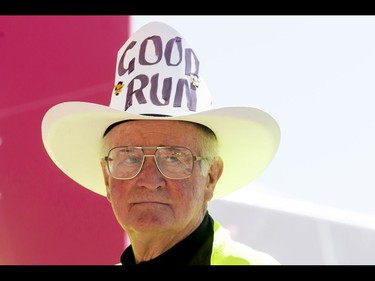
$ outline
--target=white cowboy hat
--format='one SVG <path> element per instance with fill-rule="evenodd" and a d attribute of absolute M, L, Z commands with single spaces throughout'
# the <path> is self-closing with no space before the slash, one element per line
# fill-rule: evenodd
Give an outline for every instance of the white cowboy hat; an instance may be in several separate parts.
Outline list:
<path fill-rule="evenodd" d="M 199 71 L 199 60 L 184 38 L 175 30 L 164 23 L 152 22 L 142 27 L 129 38 L 118 52 L 115 84 L 109 106 L 85 102 L 66 102 L 55 105 L 47 111 L 42 121 L 42 140 L 47 152 L 55 164 L 68 176 L 82 186 L 98 194 L 106 196 L 106 190 L 100 164 L 103 133 L 113 123 L 124 120 L 134 119 L 184 120 L 202 124 L 212 129 L 218 138 L 221 156 L 224 161 L 224 171 L 215 189 L 214 199 L 222 197 L 247 185 L 265 170 L 274 157 L 280 143 L 280 130 L 276 121 L 268 114 L 256 108 L 241 106 L 217 108 L 212 107 L 211 96 Z"/>

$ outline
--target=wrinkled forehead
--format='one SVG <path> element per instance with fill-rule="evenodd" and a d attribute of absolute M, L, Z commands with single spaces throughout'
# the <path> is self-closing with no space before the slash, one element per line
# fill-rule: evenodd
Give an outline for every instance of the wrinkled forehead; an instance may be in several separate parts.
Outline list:
<path fill-rule="evenodd" d="M 199 127 L 205 127 L 205 126 L 198 123 L 190 122 L 191 121 L 173 120 L 124 120 L 112 124 L 106 129 L 103 135 L 103 137 L 104 137 L 115 128 L 117 128 L 113 131 L 117 131 L 121 129 L 129 126 L 132 127 L 131 123 L 138 122 L 135 124 L 139 126 L 132 126 L 135 127 L 146 128 L 150 126 L 154 126 L 159 124 L 161 125 L 165 125 L 173 127 L 187 127 L 199 129 Z"/>
<path fill-rule="evenodd" d="M 124 123 L 131 122 L 136 122 L 134 121 L 141 122 L 139 121 L 146 122 L 152 121 L 161 122 L 177 122 L 181 124 L 183 125 L 181 126 L 189 126 L 197 129 L 198 130 L 203 132 L 208 135 L 212 135 L 215 139 L 216 138 L 216 134 L 208 127 L 202 124 L 189 121 L 181 120 L 124 120 L 112 124 L 106 129 L 103 135 L 103 137 L 107 135 L 113 128 Z"/>
<path fill-rule="evenodd" d="M 107 144 L 111 146 L 120 146 L 124 145 L 137 146 L 162 146 L 166 145 L 177 146 L 185 146 L 190 148 L 194 148 L 196 143 L 200 141 L 203 137 L 203 132 L 197 124 L 188 121 L 166 120 L 130 120 L 115 125 L 107 134 L 105 138 L 107 139 Z"/>

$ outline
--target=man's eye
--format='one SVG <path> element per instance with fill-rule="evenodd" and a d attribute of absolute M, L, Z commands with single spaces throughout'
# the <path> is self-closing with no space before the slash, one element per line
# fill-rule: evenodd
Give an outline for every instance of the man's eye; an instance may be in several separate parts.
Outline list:
<path fill-rule="evenodd" d="M 171 162 L 175 162 L 179 161 L 179 160 L 178 156 L 174 155 L 170 155 L 166 157 L 166 161 Z"/>
<path fill-rule="evenodd" d="M 140 159 L 138 157 L 134 157 L 128 156 L 125 161 L 127 164 L 135 164 L 140 162 Z"/>

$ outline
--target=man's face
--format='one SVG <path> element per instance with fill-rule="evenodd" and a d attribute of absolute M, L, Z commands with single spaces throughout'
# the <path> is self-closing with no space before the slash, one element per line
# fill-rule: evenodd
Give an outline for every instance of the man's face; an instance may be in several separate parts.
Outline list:
<path fill-rule="evenodd" d="M 105 167 L 105 161 L 102 162 L 103 172 L 107 188 L 107 197 L 111 204 L 115 215 L 120 224 L 128 234 L 143 233 L 155 234 L 162 232 L 167 234 L 184 236 L 191 232 L 200 221 L 206 202 L 212 198 L 214 185 L 210 176 L 201 175 L 199 162 L 195 162 L 191 176 L 184 179 L 170 179 L 163 176 L 158 169 L 153 157 L 145 157 L 143 168 L 135 178 L 124 180 L 115 179 L 109 175 Z M 107 147 L 112 148 L 118 146 L 179 146 L 189 148 L 194 155 L 204 156 L 204 152 L 199 153 L 197 138 L 202 137 L 202 132 L 193 125 L 187 122 L 156 120 L 140 120 L 126 122 L 116 126 L 108 134 Z M 145 149 L 145 154 L 153 154 L 155 149 Z"/>

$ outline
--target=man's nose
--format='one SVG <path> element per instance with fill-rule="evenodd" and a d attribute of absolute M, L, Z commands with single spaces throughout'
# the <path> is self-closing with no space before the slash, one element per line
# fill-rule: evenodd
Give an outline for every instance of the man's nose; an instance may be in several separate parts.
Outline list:
<path fill-rule="evenodd" d="M 156 163 L 156 159 L 155 159 L 154 155 L 145 155 L 143 166 L 139 174 L 138 175 L 140 184 L 150 189 L 155 189 L 165 184 L 165 180 Z"/>

